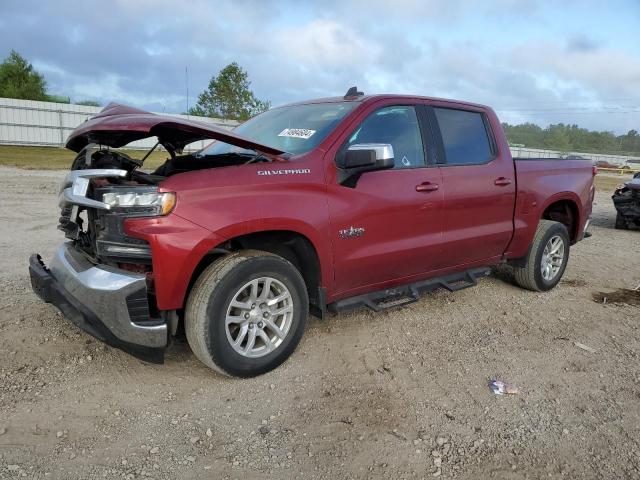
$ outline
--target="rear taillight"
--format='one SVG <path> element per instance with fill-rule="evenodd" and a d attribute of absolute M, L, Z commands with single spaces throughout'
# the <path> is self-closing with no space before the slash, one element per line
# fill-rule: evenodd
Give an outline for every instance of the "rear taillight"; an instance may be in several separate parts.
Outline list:
<path fill-rule="evenodd" d="M 596 176 L 598 172 L 598 168 L 597 166 L 593 166 L 592 169 L 592 175 L 595 176 Z"/>

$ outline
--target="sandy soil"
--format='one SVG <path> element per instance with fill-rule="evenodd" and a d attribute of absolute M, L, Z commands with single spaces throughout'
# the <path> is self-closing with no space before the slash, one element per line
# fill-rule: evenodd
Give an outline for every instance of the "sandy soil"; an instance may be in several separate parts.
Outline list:
<path fill-rule="evenodd" d="M 27 275 L 27 255 L 36 251 L 48 258 L 63 236 L 54 228 L 58 214 L 56 195 L 61 172 L 22 171 L 3 167 L 0 171 L 1 226 L 0 305 L 0 478 L 68 479 L 341 478 L 629 478 L 640 478 L 640 307 L 630 304 L 595 303 L 592 294 L 640 285 L 640 232 L 613 230 L 614 211 L 608 194 L 598 194 L 591 238 L 575 246 L 562 284 L 546 295 L 524 291 L 494 276 L 483 280 L 477 287 L 456 293 L 438 292 L 402 309 L 379 314 L 363 311 L 333 317 L 325 322 L 313 319 L 295 355 L 275 372 L 250 380 L 225 379 L 198 363 L 184 342 L 170 348 L 165 365 L 149 365 L 93 340 L 32 294 Z M 495 377 L 518 384 L 519 395 L 495 396 L 486 384 Z"/>

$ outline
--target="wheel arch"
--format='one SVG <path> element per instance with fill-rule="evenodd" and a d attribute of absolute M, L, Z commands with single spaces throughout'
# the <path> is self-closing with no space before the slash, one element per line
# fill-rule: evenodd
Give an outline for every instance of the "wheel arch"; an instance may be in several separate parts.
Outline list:
<path fill-rule="evenodd" d="M 568 229 L 571 244 L 575 244 L 578 240 L 579 236 L 579 228 L 581 224 L 581 212 L 579 206 L 579 199 L 573 197 L 569 191 L 567 193 L 554 196 L 548 200 L 541 210 L 540 219 L 552 220 L 563 224 Z"/>
<path fill-rule="evenodd" d="M 208 251 L 200 260 L 193 270 L 185 296 L 185 302 L 189 295 L 194 283 L 207 266 L 219 258 L 230 252 L 249 249 L 266 251 L 280 256 L 289 261 L 301 273 L 308 291 L 309 298 L 310 312 L 321 319 L 325 316 L 326 304 L 324 289 L 322 285 L 322 271 L 319 253 L 313 242 L 305 235 L 297 231 L 291 230 L 262 230 L 236 236 L 228 239 Z"/>

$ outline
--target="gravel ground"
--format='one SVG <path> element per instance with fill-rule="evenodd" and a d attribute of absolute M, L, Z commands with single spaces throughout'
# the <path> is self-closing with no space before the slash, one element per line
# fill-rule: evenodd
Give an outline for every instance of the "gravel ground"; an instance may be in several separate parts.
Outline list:
<path fill-rule="evenodd" d="M 504 281 L 500 273 L 481 281 L 477 287 L 456 293 L 438 292 L 404 308 L 379 314 L 363 311 L 337 316 L 323 322 L 313 319 L 295 355 L 275 372 L 250 380 L 225 379 L 199 364 L 183 341 L 171 346 L 164 365 L 149 365 L 93 340 L 62 317 L 54 307 L 41 303 L 30 289 L 27 272 L 27 255 L 37 251 L 49 258 L 62 235 L 55 229 L 57 184 L 64 173 L 0 169 L 0 190 L 2 231 L 0 337 L 0 478 L 68 479 L 315 478 L 640 478 L 640 356 L 639 307 L 630 303 L 595 303 L 592 294 L 640 285 L 640 232 L 613 230 L 614 211 L 608 194 L 598 194 L 591 238 L 575 246 L 563 282 L 550 293 L 540 294 L 521 290 Z M 492 377 L 518 384 L 518 395 L 495 396 L 487 386 Z"/>

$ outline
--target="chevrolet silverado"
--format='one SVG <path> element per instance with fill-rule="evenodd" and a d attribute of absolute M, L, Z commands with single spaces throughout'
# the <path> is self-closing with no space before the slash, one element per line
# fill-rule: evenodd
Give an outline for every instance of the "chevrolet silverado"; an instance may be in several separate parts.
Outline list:
<path fill-rule="evenodd" d="M 588 159 L 513 159 L 498 118 L 490 107 L 464 102 L 408 95 L 364 95 L 353 88 L 343 97 L 314 100 L 273 108 L 230 131 L 193 120 L 154 114 L 113 103 L 77 128 L 68 139 L 67 148 L 78 153 L 60 189 L 60 229 L 67 237 L 47 266 L 37 253 L 30 257 L 31 286 L 43 300 L 57 306 L 72 322 L 104 342 L 150 361 L 163 361 L 163 352 L 175 336 L 185 335 L 197 359 L 221 373 L 242 377 L 256 376 L 277 367 L 291 355 L 303 335 L 309 313 L 321 318 L 330 313 L 363 307 L 378 311 L 415 301 L 422 293 L 442 288 L 452 291 L 474 285 L 498 263 L 512 267 L 516 283 L 527 290 L 548 291 L 558 284 L 568 263 L 570 247 L 585 237 L 594 194 L 594 169 Z M 168 153 L 168 160 L 153 172 L 142 170 L 143 163 L 119 147 L 152 136 Z M 206 139 L 214 142 L 194 153 L 184 153 L 187 144 Z"/>

